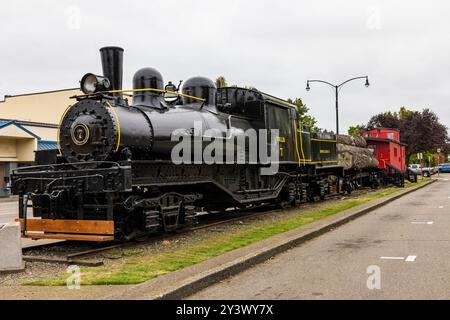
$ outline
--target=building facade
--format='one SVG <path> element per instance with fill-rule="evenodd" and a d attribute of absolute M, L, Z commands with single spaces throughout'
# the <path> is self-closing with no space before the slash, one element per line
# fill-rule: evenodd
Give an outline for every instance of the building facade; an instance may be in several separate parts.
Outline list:
<path fill-rule="evenodd" d="M 9 195 L 9 177 L 12 170 L 20 166 L 32 164 L 35 160 L 35 151 L 40 150 L 57 149 L 57 138 L 58 126 L 60 119 L 64 112 L 74 101 L 69 97 L 82 93 L 77 89 L 66 89 L 64 90 L 52 91 L 10 96 L 5 96 L 4 100 L 0 102 L 0 197 Z"/>

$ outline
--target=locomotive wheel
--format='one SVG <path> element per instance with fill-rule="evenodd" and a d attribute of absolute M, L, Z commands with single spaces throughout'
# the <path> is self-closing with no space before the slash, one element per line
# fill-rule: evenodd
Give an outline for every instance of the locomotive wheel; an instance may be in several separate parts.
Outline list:
<path fill-rule="evenodd" d="M 184 195 L 173 192 L 169 192 L 152 198 L 143 198 L 140 196 L 130 196 L 122 203 L 123 207 L 128 213 L 124 222 L 125 226 L 124 231 L 124 236 L 125 240 L 138 239 L 150 234 L 158 232 L 173 232 L 183 227 L 191 225 L 196 223 L 195 212 L 196 208 L 192 203 L 201 196 L 192 194 Z"/>
<path fill-rule="evenodd" d="M 347 194 L 351 194 L 353 190 L 353 187 L 351 182 L 347 182 L 346 185 L 346 192 Z"/>
<path fill-rule="evenodd" d="M 287 209 L 291 207 L 292 207 L 291 203 L 287 201 L 282 201 L 278 203 L 278 207 L 281 209 Z"/>
<path fill-rule="evenodd" d="M 286 184 L 281 192 L 281 197 L 278 201 L 278 206 L 282 209 L 286 209 L 290 207 L 295 206 L 296 194 L 296 188 L 295 183 L 290 182 Z"/>

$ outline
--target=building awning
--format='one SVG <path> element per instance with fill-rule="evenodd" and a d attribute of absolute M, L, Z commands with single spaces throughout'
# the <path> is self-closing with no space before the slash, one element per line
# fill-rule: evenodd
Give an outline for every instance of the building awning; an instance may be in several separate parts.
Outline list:
<path fill-rule="evenodd" d="M 37 151 L 46 150 L 50 150 L 57 149 L 57 142 L 48 140 L 41 140 L 41 138 L 26 128 L 19 122 L 12 120 L 0 120 L 0 136 L 2 136 L 3 131 L 7 128 L 15 128 L 16 131 L 12 135 L 12 132 L 8 132 L 8 136 L 17 137 L 17 136 L 24 137 L 28 136 L 31 138 L 37 138 Z M 21 130 L 23 134 L 18 134 L 17 130 Z"/>
<path fill-rule="evenodd" d="M 53 150 L 57 149 L 57 143 L 56 141 L 38 140 L 37 151 L 49 150 Z"/>
<path fill-rule="evenodd" d="M 29 137 L 33 138 L 40 139 L 40 137 L 26 128 L 18 122 L 14 120 L 4 121 L 6 120 L 0 120 L 0 136 L 9 136 L 7 135 L 14 137 L 18 136 L 21 137 Z"/>

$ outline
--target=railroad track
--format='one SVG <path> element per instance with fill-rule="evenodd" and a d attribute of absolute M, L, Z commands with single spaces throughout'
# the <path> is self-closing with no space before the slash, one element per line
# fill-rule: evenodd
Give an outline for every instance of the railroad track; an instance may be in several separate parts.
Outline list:
<path fill-rule="evenodd" d="M 68 241 L 34 246 L 22 249 L 24 253 L 23 260 L 30 262 L 40 262 L 66 264 L 74 264 L 82 266 L 99 266 L 103 265 L 103 260 L 99 259 L 85 259 L 106 251 L 119 248 L 130 248 L 142 246 L 160 241 L 169 240 L 177 237 L 182 234 L 185 234 L 199 230 L 206 229 L 230 223 L 249 219 L 273 213 L 279 212 L 283 209 L 275 209 L 266 205 L 264 206 L 246 209 L 236 209 L 227 213 L 215 214 L 207 214 L 199 216 L 199 224 L 194 226 L 178 230 L 172 233 L 150 235 L 146 240 L 138 242 L 129 242 L 106 244 L 91 244 Z M 344 195 L 348 198 L 358 198 L 366 190 L 362 189 L 355 192 L 351 195 Z M 334 199 L 340 195 L 330 195 L 325 201 Z M 301 204 L 303 208 L 313 205 L 314 203 Z"/>
<path fill-rule="evenodd" d="M 73 242 L 66 241 L 61 243 L 39 245 L 22 249 L 24 253 L 23 257 L 24 261 L 33 262 L 59 263 L 64 264 L 76 264 L 82 266 L 99 266 L 103 265 L 103 261 L 98 259 L 90 260 L 84 258 L 91 256 L 113 249 L 120 248 L 125 248 L 136 247 L 160 241 L 169 240 L 179 236 L 180 235 L 229 223 L 279 211 L 279 210 L 269 210 L 253 212 L 258 208 L 246 209 L 237 210 L 232 213 L 224 213 L 234 216 L 225 218 L 221 214 L 211 219 L 210 215 L 205 215 L 205 218 L 200 221 L 198 225 L 178 230 L 172 233 L 150 235 L 146 240 L 138 242 L 133 242 L 115 243 L 107 245 L 94 245 L 88 249 L 72 251 Z M 68 249 L 69 252 L 64 252 L 64 249 Z"/>

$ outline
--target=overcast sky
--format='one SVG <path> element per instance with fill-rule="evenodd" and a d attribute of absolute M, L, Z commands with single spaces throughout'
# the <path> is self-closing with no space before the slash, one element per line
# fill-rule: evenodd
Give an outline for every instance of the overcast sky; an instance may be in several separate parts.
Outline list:
<path fill-rule="evenodd" d="M 148 1 L 76 1 L 15 1 L 0 2 L 0 96 L 17 94 L 76 87 L 83 74 L 89 72 L 102 73 L 98 49 L 107 45 L 117 45 L 125 48 L 124 65 L 124 87 L 129 89 L 134 72 L 142 67 L 153 66 L 162 73 L 165 81 L 177 81 L 198 75 L 214 78 L 224 74 L 229 84 L 248 85 L 281 98 L 301 97 L 310 108 L 322 128 L 335 130 L 334 92 L 332 88 L 318 83 L 312 84 L 309 92 L 305 91 L 306 80 L 316 78 L 338 84 L 351 77 L 369 75 L 371 86 L 366 90 L 363 80 L 348 83 L 340 92 L 340 121 L 341 131 L 353 124 L 366 123 L 372 114 L 388 110 L 395 110 L 403 106 L 419 110 L 428 107 L 437 113 L 445 125 L 450 126 L 450 1 L 360 1 L 238 0 L 216 1 L 212 0 Z"/>

